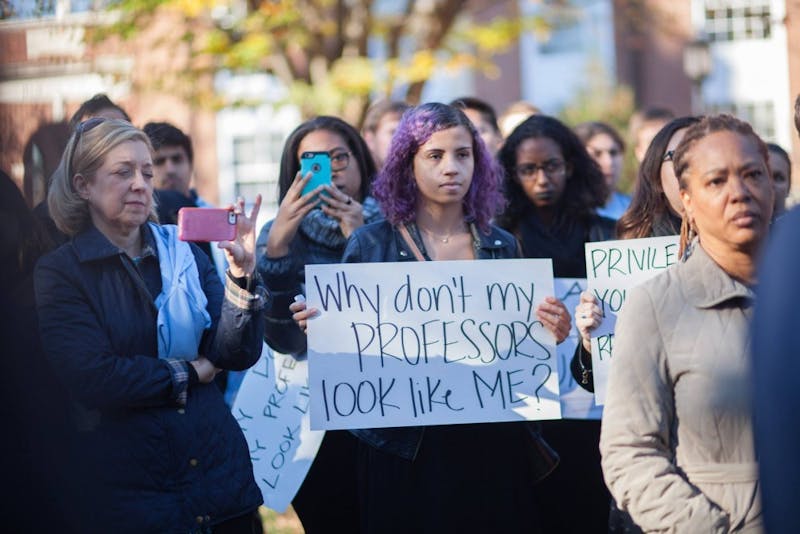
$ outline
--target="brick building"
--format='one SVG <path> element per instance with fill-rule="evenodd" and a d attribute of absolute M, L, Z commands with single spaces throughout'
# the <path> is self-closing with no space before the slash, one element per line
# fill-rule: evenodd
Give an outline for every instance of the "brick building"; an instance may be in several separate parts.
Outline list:
<path fill-rule="evenodd" d="M 495 60 L 502 74 L 497 80 L 469 74 L 430 80 L 422 98 L 444 100 L 471 93 L 484 98 L 499 109 L 516 100 L 527 99 L 549 113 L 556 113 L 590 81 L 590 69 L 600 69 L 611 83 L 625 83 L 633 89 L 638 106 L 665 105 L 682 114 L 692 111 L 692 82 L 683 71 L 684 46 L 702 33 L 708 37 L 713 67 L 699 88 L 700 100 L 694 107 L 708 111 L 730 110 L 751 121 L 763 136 L 792 149 L 795 182 L 800 181 L 800 145 L 791 123 L 791 103 L 800 90 L 800 0 L 573 0 L 574 16 L 558 25 L 546 42 L 524 35 L 517 46 Z M 212 81 L 218 89 L 246 100 L 260 98 L 264 104 L 250 108 L 223 109 L 217 112 L 194 108 L 164 92 L 146 92 L 147 83 L 166 69 L 178 68 L 187 57 L 186 49 L 157 53 L 148 30 L 129 43 L 104 42 L 102 49 L 84 43 L 85 28 L 105 22 L 108 16 L 87 11 L 86 2 L 59 0 L 51 16 L 0 21 L 0 167 L 10 173 L 21 187 L 25 186 L 23 155 L 30 136 L 45 124 L 66 120 L 82 101 L 102 91 L 126 108 L 137 126 L 154 119 L 171 121 L 191 135 L 195 146 L 195 183 L 202 196 L 214 202 L 227 203 L 242 193 L 251 199 L 255 191 L 266 196 L 264 217 L 275 211 L 278 160 L 285 137 L 300 120 L 297 110 L 272 106 L 284 93 L 267 75 L 236 77 L 222 74 Z M 482 21 L 520 9 L 532 14 L 546 3 L 506 1 L 486 3 L 474 15 Z M 24 187 L 32 201 L 39 199 L 44 189 L 33 182 Z M 161 19 L 156 24 L 180 26 L 180 19 Z M 57 129 L 39 134 L 45 137 L 60 135 Z M 52 155 L 41 154 L 39 159 L 52 159 Z"/>

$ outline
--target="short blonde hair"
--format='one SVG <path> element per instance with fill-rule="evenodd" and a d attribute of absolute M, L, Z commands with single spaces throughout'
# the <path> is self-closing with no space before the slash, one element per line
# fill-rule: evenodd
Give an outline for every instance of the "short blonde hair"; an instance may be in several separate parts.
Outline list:
<path fill-rule="evenodd" d="M 146 134 L 126 121 L 111 119 L 89 119 L 99 121 L 95 126 L 87 121 L 78 126 L 71 136 L 62 156 L 61 161 L 53 176 L 47 199 L 50 214 L 59 230 L 72 237 L 89 227 L 91 221 L 88 201 L 80 196 L 74 185 L 74 177 L 79 174 L 92 181 L 97 171 L 103 164 L 108 153 L 122 143 L 130 141 L 140 141 L 146 144 L 152 154 L 152 146 Z M 156 205 L 153 199 L 149 219 L 157 223 Z"/>

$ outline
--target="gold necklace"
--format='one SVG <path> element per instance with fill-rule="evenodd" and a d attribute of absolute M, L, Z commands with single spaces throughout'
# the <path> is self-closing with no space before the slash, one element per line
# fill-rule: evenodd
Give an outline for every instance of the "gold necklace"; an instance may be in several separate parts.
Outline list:
<path fill-rule="evenodd" d="M 438 235 L 428 230 L 418 226 L 418 228 L 435 240 L 440 242 L 444 244 L 448 244 L 453 236 L 466 232 L 466 230 L 462 229 L 457 232 L 452 232 L 444 236 Z"/>

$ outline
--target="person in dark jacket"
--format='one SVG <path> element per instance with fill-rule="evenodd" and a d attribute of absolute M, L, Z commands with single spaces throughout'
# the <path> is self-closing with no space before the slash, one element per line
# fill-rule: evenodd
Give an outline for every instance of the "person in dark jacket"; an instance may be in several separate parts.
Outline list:
<path fill-rule="evenodd" d="M 535 484 L 551 471 L 558 459 L 539 435 L 538 424 L 529 422 L 501 423 L 354 430 L 360 441 L 358 468 L 362 531 L 372 533 L 417 532 L 539 532 L 539 522 L 532 510 Z M 501 259 L 518 257 L 515 237 L 489 223 L 502 205 L 501 173 L 471 122 L 461 110 L 442 104 L 424 104 L 406 112 L 393 139 L 388 158 L 372 189 L 387 219 L 355 230 L 348 243 L 343 263 Z M 569 334 L 570 317 L 561 302 L 549 296 L 537 310 L 537 317 L 559 342 Z M 317 311 L 298 303 L 291 306 L 301 327 Z"/>
<path fill-rule="evenodd" d="M 506 141 L 498 156 L 505 173 L 505 189 L 508 205 L 498 219 L 498 225 L 514 234 L 521 243 L 523 257 L 538 258 L 552 258 L 556 277 L 586 277 L 584 243 L 613 238 L 614 221 L 597 215 L 595 211 L 603 202 L 607 195 L 607 187 L 599 167 L 589 156 L 580 140 L 568 127 L 553 117 L 535 115 L 528 118 L 515 129 Z"/>
<path fill-rule="evenodd" d="M 756 450 L 759 457 L 759 472 L 764 508 L 764 523 L 766 531 L 772 534 L 787 534 L 800 532 L 800 517 L 797 513 L 800 497 L 796 489 L 800 474 L 800 459 L 797 452 L 800 448 L 800 428 L 796 425 L 800 396 L 793 381 L 800 371 L 800 360 L 787 355 L 795 354 L 793 335 L 800 327 L 800 319 L 794 308 L 800 293 L 800 286 L 797 282 L 797 266 L 800 261 L 800 207 L 795 206 L 776 222 L 769 245 L 763 256 L 759 270 L 759 285 L 757 289 L 757 302 L 751 327 L 752 343 L 750 364 L 752 371 L 751 386 Z M 800 137 L 800 93 L 794 102 L 794 125 Z"/>
<path fill-rule="evenodd" d="M 590 156 L 576 134 L 557 119 L 542 115 L 535 115 L 522 122 L 509 136 L 499 154 L 499 159 L 505 171 L 505 189 L 509 203 L 507 209 L 498 219 L 498 224 L 516 235 L 521 244 L 523 256 L 531 258 L 552 258 L 555 277 L 586 278 L 584 245 L 588 242 L 601 241 L 613 238 L 614 221 L 597 215 L 595 210 L 603 204 L 607 196 L 607 186 L 599 166 Z M 603 482 L 598 448 L 600 428 L 599 421 L 556 420 L 542 422 L 543 435 L 561 456 L 561 462 L 553 474 L 537 487 L 536 503 L 540 508 L 545 532 L 600 532 L 607 526 L 610 496 Z M 581 513 L 575 513 L 575 502 L 580 502 Z"/>
<path fill-rule="evenodd" d="M 0 416 L 3 422 L 3 438 L 0 444 L 0 467 L 7 490 L 0 504 L 0 516 L 7 532 L 45 532 L 57 525 L 60 533 L 78 532 L 72 518 L 70 500 L 76 473 L 72 471 L 68 444 L 73 437 L 68 424 L 67 395 L 46 360 L 39 337 L 33 285 L 33 270 L 37 259 L 53 247 L 47 231 L 33 215 L 16 183 L 0 169 L 0 337 L 3 341 L 2 360 L 3 372 L 0 389 Z"/>
<path fill-rule="evenodd" d="M 255 222 L 260 202 L 258 197 L 250 217 L 243 214 L 243 199 L 237 203 L 237 234 L 235 240 L 221 243 L 230 265 L 224 289 L 206 255 L 195 246 L 178 240 L 176 227 L 154 225 L 151 146 L 146 135 L 125 121 L 94 118 L 81 124 L 72 135 L 64 155 L 64 173 L 56 177 L 47 200 L 55 223 L 71 240 L 39 261 L 34 274 L 36 301 L 43 347 L 53 369 L 72 397 L 72 420 L 77 429 L 75 466 L 82 473 L 81 532 L 253 532 L 252 513 L 263 500 L 255 482 L 246 441 L 217 388 L 211 384 L 218 369 L 244 369 L 254 364 L 260 355 L 266 293 L 255 272 Z"/>
<path fill-rule="evenodd" d="M 279 210 L 274 220 L 267 223 L 260 232 L 257 245 L 258 268 L 274 300 L 274 304 L 266 314 L 265 340 L 272 350 L 305 358 L 306 338 L 291 318 L 289 305 L 297 294 L 304 294 L 305 264 L 339 263 L 348 238 L 359 226 L 382 218 L 376 200 L 368 195 L 375 172 L 375 167 L 366 144 L 356 130 L 344 121 L 335 117 L 321 116 L 301 124 L 288 138 L 282 155 L 279 179 Z M 309 471 L 292 504 L 308 534 L 319 532 L 355 532 L 358 528 L 356 477 L 357 440 L 347 431 L 328 431 Z M 327 197 L 324 203 L 318 203 L 319 189 L 304 195 L 300 194 L 309 177 L 300 175 L 300 155 L 306 151 L 326 152 L 331 156 L 332 187 L 325 187 Z"/>

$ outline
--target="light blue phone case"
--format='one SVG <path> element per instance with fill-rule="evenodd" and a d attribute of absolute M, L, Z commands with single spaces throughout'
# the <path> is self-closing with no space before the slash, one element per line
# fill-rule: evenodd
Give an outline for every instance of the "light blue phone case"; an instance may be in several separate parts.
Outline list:
<path fill-rule="evenodd" d="M 306 176 L 307 173 L 311 172 L 312 176 L 301 192 L 303 196 L 321 185 L 331 185 L 331 166 L 330 157 L 327 152 L 305 152 L 301 154 L 301 176 Z"/>

